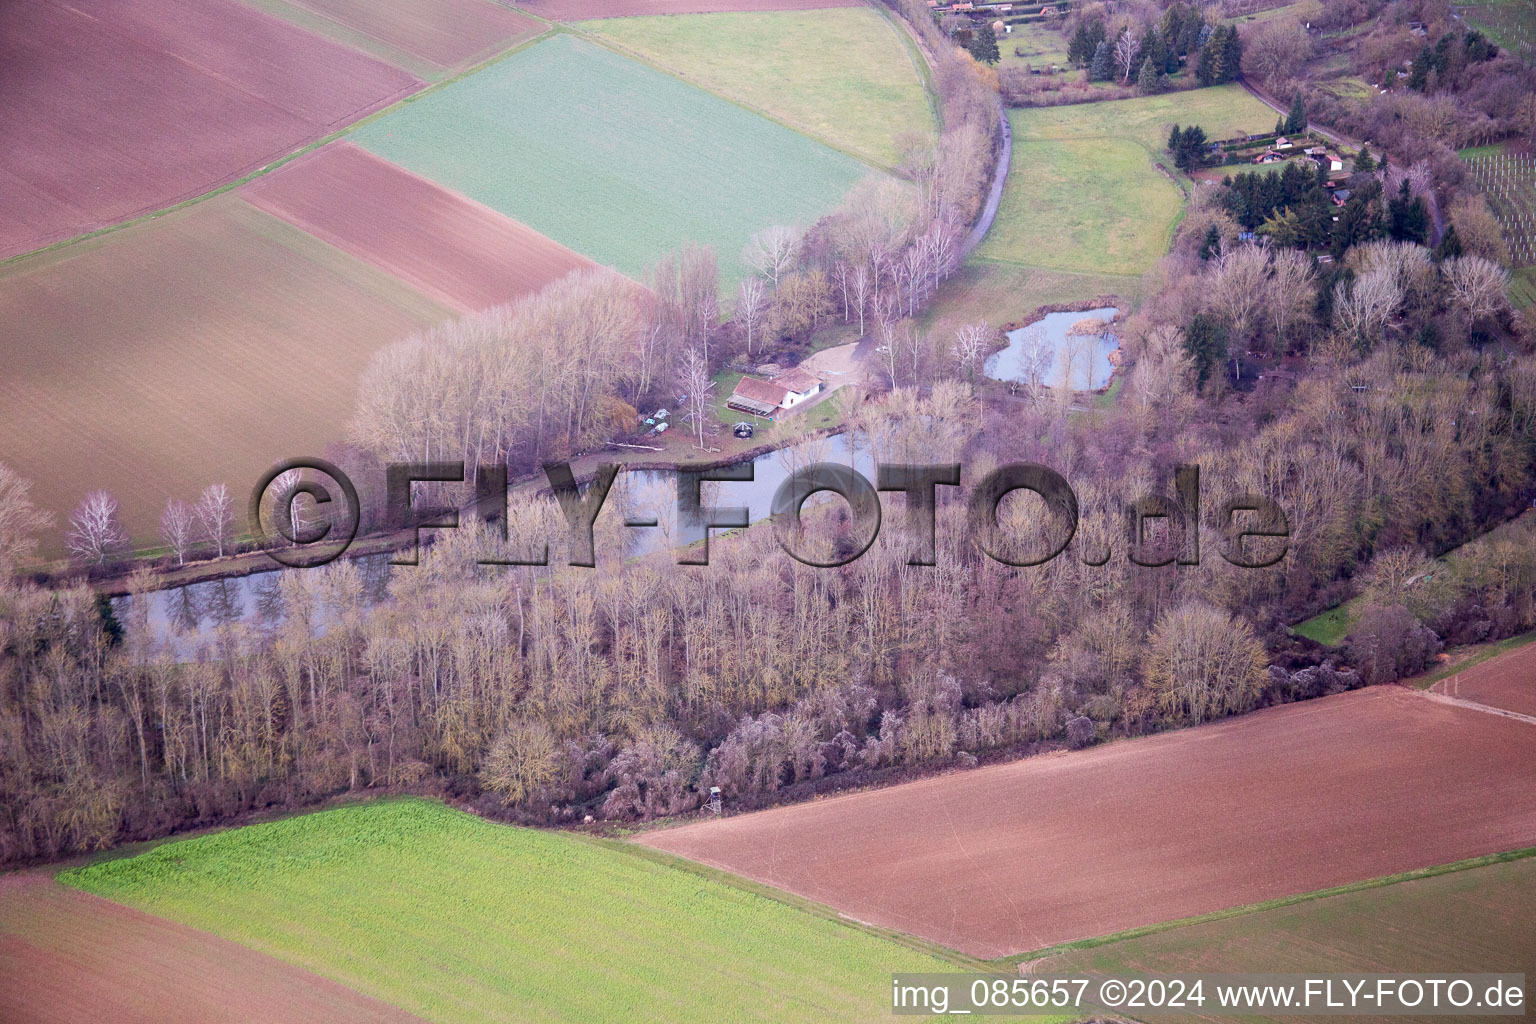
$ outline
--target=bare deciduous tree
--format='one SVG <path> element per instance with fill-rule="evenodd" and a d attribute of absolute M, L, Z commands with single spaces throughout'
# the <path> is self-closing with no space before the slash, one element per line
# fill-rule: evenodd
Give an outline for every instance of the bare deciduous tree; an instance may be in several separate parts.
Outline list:
<path fill-rule="evenodd" d="M 689 349 L 684 355 L 679 371 L 679 384 L 686 390 L 688 407 L 698 446 L 705 449 L 706 430 L 709 425 L 709 417 L 713 407 L 712 392 L 714 385 L 702 353 L 696 349 Z"/>
<path fill-rule="evenodd" d="M 1474 322 L 1491 317 L 1505 306 L 1508 274 L 1502 267 L 1490 260 L 1479 256 L 1463 256 L 1444 261 L 1443 268 L 1455 304 Z"/>
<path fill-rule="evenodd" d="M 760 324 L 766 305 L 766 295 L 761 281 L 753 276 L 743 280 L 740 284 L 734 314 L 736 321 L 746 331 L 746 353 L 750 359 L 753 352 L 755 328 Z"/>
<path fill-rule="evenodd" d="M 225 483 L 209 485 L 202 493 L 194 509 L 202 538 L 215 546 L 218 556 L 223 557 L 228 542 L 232 539 L 234 522 L 232 498 Z"/>
<path fill-rule="evenodd" d="M 752 269 L 763 276 L 771 278 L 776 289 L 783 274 L 793 266 L 800 241 L 799 233 L 793 228 L 783 225 L 775 225 L 764 229 L 751 237 L 743 253 L 743 261 Z"/>
<path fill-rule="evenodd" d="M 175 553 L 179 565 L 185 563 L 185 556 L 193 540 L 194 526 L 194 515 L 192 507 L 184 501 L 177 499 L 172 499 L 167 502 L 160 521 L 160 535 L 163 543 Z"/>
<path fill-rule="evenodd" d="M 52 516 L 36 508 L 30 497 L 31 483 L 6 465 L 0 462 L 0 580 L 10 574 L 34 551 L 36 544 L 35 534 L 52 523 Z"/>
<path fill-rule="evenodd" d="M 1014 376 L 1012 386 L 1016 390 L 1022 388 L 1030 399 L 1037 405 L 1044 396 L 1048 385 L 1048 375 L 1052 358 L 1052 349 L 1047 339 L 1042 322 L 1028 326 L 1019 341 L 1018 367 Z"/>
<path fill-rule="evenodd" d="M 72 512 L 67 539 L 69 550 L 82 563 L 89 566 L 101 566 L 127 548 L 128 537 L 120 518 L 120 507 L 118 501 L 105 491 L 94 491 Z"/>
<path fill-rule="evenodd" d="M 1401 305 L 1402 293 L 1391 270 L 1378 267 L 1363 274 L 1351 284 L 1342 281 L 1335 285 L 1333 308 L 1334 322 L 1337 329 L 1358 345 L 1367 346 L 1380 339 L 1382 333 L 1395 317 Z"/>
<path fill-rule="evenodd" d="M 860 263 L 853 272 L 850 278 L 853 305 L 857 310 L 859 318 L 859 331 L 861 338 L 865 331 L 865 313 L 870 293 L 870 274 L 867 265 Z"/>
<path fill-rule="evenodd" d="M 963 326 L 957 330 L 952 347 L 954 357 L 961 371 L 973 385 L 977 366 L 993 332 L 985 323 L 972 323 Z"/>
<path fill-rule="evenodd" d="M 1115 44 L 1113 55 L 1115 66 L 1120 69 L 1124 84 L 1129 82 L 1131 71 L 1140 52 L 1140 41 L 1132 32 L 1128 26 L 1122 33 Z"/>

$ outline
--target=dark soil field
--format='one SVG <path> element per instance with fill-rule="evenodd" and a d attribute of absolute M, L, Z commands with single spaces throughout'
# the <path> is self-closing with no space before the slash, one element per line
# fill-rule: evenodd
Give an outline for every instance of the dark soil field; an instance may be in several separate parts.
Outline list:
<path fill-rule="evenodd" d="M 0 175 L 0 259 L 146 213 L 212 190 L 411 92 L 420 80 L 354 49 L 342 47 L 231 0 L 77 0 L 0 4 Z"/>
<path fill-rule="evenodd" d="M 444 68 L 466 67 L 544 29 L 541 23 L 490 0 L 295 0 L 295 6 L 312 11 L 370 38 Z"/>
<path fill-rule="evenodd" d="M 573 270 L 591 266 L 591 262 L 520 223 L 346 143 L 331 144 L 247 185 L 241 194 L 257 206 L 397 276 L 444 303 L 466 311 L 486 308 L 532 292 Z"/>
<path fill-rule="evenodd" d="M 0 877 L 0 1021 L 30 1024 L 79 1024 L 90 1021 L 118 1024 L 234 1024 L 291 1024 L 323 1021 L 338 1024 L 410 1024 L 420 1019 L 324 978 L 229 941 L 59 885 L 42 873 Z"/>
<path fill-rule="evenodd" d="M 354 406 L 358 374 L 376 349 L 449 314 L 449 310 L 369 265 L 228 194 L 156 219 L 10 264 L 0 271 L 0 309 L 6 310 L 5 369 L 0 375 L 0 459 L 34 482 L 33 496 L 58 520 L 45 544 L 58 551 L 69 513 L 88 491 L 105 488 L 121 501 L 128 526 L 138 541 L 153 543 L 166 498 L 193 500 L 208 483 L 225 482 L 240 508 L 261 473 L 281 458 L 323 454 L 326 445 L 341 438 Z"/>
<path fill-rule="evenodd" d="M 1435 684 L 1432 689 L 1447 696 L 1536 717 L 1536 643 L 1528 643 L 1523 646 L 1460 672 Z"/>
<path fill-rule="evenodd" d="M 1536 725 L 1440 703 L 1398 686 L 1373 688 L 1266 710 L 1216 724 L 950 775 L 885 789 L 651 833 L 639 841 L 824 903 L 862 921 L 915 934 L 973 955 L 991 958 L 1536 844 Z"/>
<path fill-rule="evenodd" d="M 797 10 L 861 6 L 861 0 L 524 0 L 519 6 L 543 17 L 558 20 L 574 20 L 634 16 L 749 11 Z"/>

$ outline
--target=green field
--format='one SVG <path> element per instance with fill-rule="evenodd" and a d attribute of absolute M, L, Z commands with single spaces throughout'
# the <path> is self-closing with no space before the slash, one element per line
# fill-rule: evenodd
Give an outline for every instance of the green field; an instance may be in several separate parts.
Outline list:
<path fill-rule="evenodd" d="M 1293 626 L 1292 631 L 1318 643 L 1330 646 L 1340 645 L 1353 627 L 1355 617 L 1360 611 L 1358 599 L 1351 599 Z"/>
<path fill-rule="evenodd" d="M 1536 929 L 1530 926 L 1536 911 L 1536 857 L 1525 856 L 1406 880 L 1154 932 L 1052 957 L 1034 969 L 1044 974 L 1091 970 L 1115 973 L 1341 972 L 1360 973 L 1462 972 L 1536 972 Z"/>
<path fill-rule="evenodd" d="M 1163 149 L 1172 124 L 1200 124 L 1212 139 L 1265 129 L 1273 122 L 1273 112 L 1235 84 L 1158 96 L 1097 103 L 1010 111 L 1015 150 L 997 221 L 977 251 L 977 257 L 1035 267 L 1094 273 L 1138 274 L 1146 270 L 1163 254 L 1182 209 L 1180 189 L 1155 164 L 1170 166 Z"/>
<path fill-rule="evenodd" d="M 839 201 L 869 168 L 803 135 L 655 69 L 568 34 L 558 34 L 357 128 L 350 138 L 380 156 L 517 219 L 570 248 L 633 277 L 642 277 L 661 255 L 694 241 L 715 247 L 725 288 L 740 278 L 739 255 L 752 234 L 774 223 L 808 225 Z"/>
<path fill-rule="evenodd" d="M 1164 148 L 1172 124 L 1203 126 L 1208 138 L 1219 139 L 1240 133 L 1267 130 L 1274 125 L 1275 113 L 1237 84 L 1231 84 L 1167 94 L 1092 104 L 1028 109 L 1012 112 L 1015 145 L 1038 139 L 1079 139 L 1105 136 L 1138 142 L 1161 160 L 1165 155 Z"/>
<path fill-rule="evenodd" d="M 911 52 L 893 24 L 871 8 L 856 7 L 797 12 L 726 13 L 619 18 L 586 22 L 580 26 L 703 87 L 754 108 L 867 161 L 888 167 L 897 162 L 896 138 L 903 132 L 934 133 L 933 113 Z"/>
<path fill-rule="evenodd" d="M 1145 149 L 1133 141 L 1107 137 L 1071 140 L 1041 139 L 1027 143 L 1021 160 L 1013 165 L 996 222 L 977 252 L 981 257 L 1076 271 L 1131 274 L 1145 271 L 1167 251 L 1171 230 L 1182 208 L 1183 198 L 1177 186 L 1152 164 Z"/>
<path fill-rule="evenodd" d="M 996 328 L 1020 321 L 1040 306 L 1071 303 L 1101 296 L 1114 296 L 1134 307 L 1139 298 L 1140 277 L 1074 273 L 1034 268 L 973 258 L 948 278 L 919 320 L 920 326 L 948 340 L 959 326 L 982 321 Z"/>
<path fill-rule="evenodd" d="M 426 800 L 391 800 L 362 804 L 166 843 L 136 857 L 101 862 L 62 873 L 62 882 L 248 945 L 437 1022 L 642 1020 L 803 1021 L 888 1020 L 890 972 L 957 970 L 957 966 L 854 926 L 634 852 L 567 835 L 498 825 Z"/>

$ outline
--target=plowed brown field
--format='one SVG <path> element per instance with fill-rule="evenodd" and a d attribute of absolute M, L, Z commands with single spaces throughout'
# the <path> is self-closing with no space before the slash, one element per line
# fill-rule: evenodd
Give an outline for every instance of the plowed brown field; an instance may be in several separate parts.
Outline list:
<path fill-rule="evenodd" d="M 1536 717 L 1536 642 L 1527 644 L 1456 674 L 1435 684 L 1432 689 L 1447 696 Z"/>
<path fill-rule="evenodd" d="M 1536 725 L 1436 702 L 1400 687 L 1373 688 L 1266 710 L 1216 724 L 954 774 L 885 789 L 651 833 L 640 841 L 823 902 L 859 920 L 915 934 L 977 956 L 996 957 L 1536 843 Z"/>
<path fill-rule="evenodd" d="M 522 0 L 519 6 L 546 18 L 557 20 L 577 20 L 595 18 L 747 11 L 806 10 L 826 8 L 861 6 L 863 0 Z"/>
<path fill-rule="evenodd" d="M 247 185 L 242 194 L 258 206 L 323 239 L 406 280 L 424 292 L 462 310 L 477 310 L 518 298 L 576 269 L 593 266 L 588 260 L 514 220 L 415 175 L 347 143 L 333 143 Z"/>
<path fill-rule="evenodd" d="M 80 1024 L 85 1021 L 118 1024 L 234 1024 L 293 1024 L 324 1021 L 339 1024 L 411 1024 L 421 1019 L 331 981 L 226 940 L 59 885 L 40 873 L 0 877 L 0 1021 L 30 1024 Z"/>
<path fill-rule="evenodd" d="M 327 444 L 342 439 L 355 402 L 358 375 L 374 351 L 450 312 L 404 283 L 230 194 L 152 220 L 12 264 L 0 271 L 0 310 L 4 310 L 6 364 L 0 375 L 0 459 L 34 482 L 33 497 L 59 519 L 46 544 L 57 554 L 70 510 L 92 489 L 106 489 L 121 501 L 128 526 L 140 542 L 153 542 L 166 498 L 193 500 L 207 483 L 226 482 L 240 507 L 262 472 L 282 458 L 323 453 Z"/>
<path fill-rule="evenodd" d="M 295 4 L 374 39 L 443 68 L 465 67 L 542 30 L 543 24 L 490 0 L 294 0 Z"/>
<path fill-rule="evenodd" d="M 414 76 L 230 0 L 35 0 L 0 5 L 0 174 L 0 259 L 206 193 L 402 96 L 421 84 Z"/>

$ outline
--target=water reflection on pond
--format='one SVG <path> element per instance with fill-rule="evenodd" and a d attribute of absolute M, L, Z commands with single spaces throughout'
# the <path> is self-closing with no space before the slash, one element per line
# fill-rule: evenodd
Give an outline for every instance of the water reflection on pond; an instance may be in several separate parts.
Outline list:
<path fill-rule="evenodd" d="M 1118 349 L 1119 342 L 1109 323 L 1119 312 L 1114 306 L 1088 310 L 1050 313 L 1033 323 L 1009 332 L 1007 347 L 988 358 L 984 366 L 985 375 L 995 380 L 1024 382 L 1032 376 L 1048 387 L 1058 387 L 1067 379 L 1074 391 L 1092 391 L 1107 387 L 1114 367 L 1109 355 Z M 1102 321 L 1105 329 L 1089 332 L 1088 321 Z"/>

